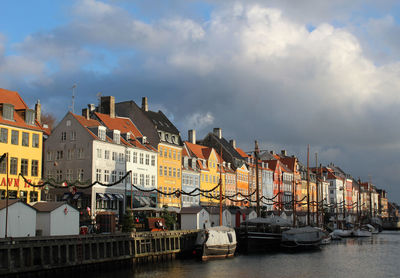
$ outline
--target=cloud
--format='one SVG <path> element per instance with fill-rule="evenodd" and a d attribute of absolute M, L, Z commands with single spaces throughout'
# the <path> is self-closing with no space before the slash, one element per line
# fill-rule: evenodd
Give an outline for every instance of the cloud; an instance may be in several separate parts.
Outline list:
<path fill-rule="evenodd" d="M 16 55 L 1 54 L 5 44 L 0 39 L 0 72 L 6 72 L 23 85 L 27 75 L 31 79 L 20 93 L 41 94 L 52 97 L 41 102 L 48 107 L 56 107 L 55 103 L 61 99 L 63 104 L 69 102 L 71 84 L 78 81 L 77 107 L 96 102 L 95 93 L 115 95 L 117 101 L 132 99 L 139 101 L 141 96 L 148 96 L 150 109 L 161 108 L 178 126 L 184 135 L 187 129 L 197 128 L 199 139 L 214 127 L 221 127 L 225 137 L 235 139 L 246 150 L 252 148 L 254 140 L 258 139 L 262 148 L 288 149 L 303 158 L 307 144 L 319 153 L 321 163 L 335 162 L 356 176 L 366 176 L 373 171 L 377 181 L 395 191 L 395 180 L 382 174 L 379 169 L 388 157 L 393 159 L 400 154 L 398 150 L 400 134 L 398 121 L 399 115 L 400 64 L 395 55 L 389 55 L 377 63 L 366 46 L 369 42 L 351 27 L 334 24 L 332 20 L 337 19 L 341 22 L 350 22 L 349 10 L 365 6 L 359 1 L 337 1 L 343 5 L 313 0 L 302 2 L 304 6 L 287 1 L 270 1 L 267 6 L 263 1 L 252 1 L 248 4 L 208 1 L 214 6 L 206 19 L 182 16 L 175 12 L 153 20 L 142 20 L 124 8 L 120 1 L 101 2 L 92 0 L 78 1 L 72 9 L 71 22 L 47 32 L 33 33 L 15 47 Z M 389 16 L 366 23 L 372 35 L 387 30 L 382 36 L 387 39 L 397 32 L 398 24 Z M 107 51 L 115 57 L 116 62 L 105 74 L 87 70 L 88 66 L 98 61 L 100 51 Z M 393 54 L 399 50 L 396 37 L 382 45 L 389 45 Z M 173 2 L 178 8 L 186 5 Z M 49 62 L 58 66 L 49 69 Z M 397 165 L 389 173 L 395 172 Z M 39 82 L 46 79 L 52 82 Z M 400 190 L 396 194 L 400 199 Z"/>

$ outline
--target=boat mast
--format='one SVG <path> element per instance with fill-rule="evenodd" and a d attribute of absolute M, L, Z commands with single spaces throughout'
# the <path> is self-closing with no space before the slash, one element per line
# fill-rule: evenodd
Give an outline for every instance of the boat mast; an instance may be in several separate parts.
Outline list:
<path fill-rule="evenodd" d="M 343 225 L 345 225 L 346 221 L 346 208 L 345 193 L 346 179 L 346 175 L 343 181 Z"/>
<path fill-rule="evenodd" d="M 309 164 L 309 149 L 310 147 L 308 143 L 307 150 L 307 225 L 310 225 L 310 202 L 309 189 L 310 181 Z"/>
<path fill-rule="evenodd" d="M 315 153 L 316 163 L 316 172 L 315 170 L 316 176 L 316 218 L 316 224 L 318 228 L 319 226 L 319 187 L 318 170 L 318 155 L 319 154 Z"/>
<path fill-rule="evenodd" d="M 257 140 L 255 140 L 255 149 L 254 154 L 256 163 L 256 209 L 257 217 L 259 217 L 261 216 L 260 211 L 260 207 L 259 200 L 260 202 L 259 189 L 259 181 L 258 164 L 258 159 L 259 149 Z"/>
<path fill-rule="evenodd" d="M 220 154 L 221 158 L 220 165 L 220 176 L 219 187 L 220 191 L 219 196 L 219 226 L 222 226 L 222 147 L 221 145 Z"/>
<path fill-rule="evenodd" d="M 359 177 L 358 182 L 359 186 L 357 187 L 359 187 L 357 201 L 357 210 L 358 224 L 361 225 L 361 181 Z"/>
<path fill-rule="evenodd" d="M 294 158 L 294 162 L 292 184 L 292 214 L 293 212 L 292 221 L 293 222 L 292 224 L 294 228 L 296 225 L 296 210 L 295 193 L 295 178 L 296 162 L 296 158 Z"/>
<path fill-rule="evenodd" d="M 320 180 L 321 184 L 322 198 L 321 197 L 322 205 L 323 205 L 324 205 L 323 190 L 323 177 L 322 168 L 322 164 L 320 164 Z M 322 220 L 322 227 L 324 224 L 324 207 L 322 206 L 321 212 Z"/>

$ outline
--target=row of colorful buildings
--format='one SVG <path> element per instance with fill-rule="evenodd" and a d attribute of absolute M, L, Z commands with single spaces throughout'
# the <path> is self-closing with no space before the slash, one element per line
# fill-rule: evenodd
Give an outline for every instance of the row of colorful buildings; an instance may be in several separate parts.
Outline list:
<path fill-rule="evenodd" d="M 133 101 L 115 102 L 114 96 L 103 96 L 97 105 L 89 104 L 80 115 L 70 112 L 51 130 L 41 122 L 41 110 L 39 100 L 33 110 L 28 107 L 17 92 L 0 89 L 0 155 L 7 152 L 9 157 L 0 163 L 0 200 L 8 195 L 11 199 L 19 198 L 27 202 L 46 200 L 66 201 L 81 210 L 82 219 L 95 215 L 101 211 L 111 211 L 122 216 L 126 208 L 151 207 L 166 207 L 214 206 L 220 203 L 220 180 L 224 206 L 255 207 L 257 186 L 261 206 L 268 211 L 290 211 L 315 213 L 317 209 L 339 214 L 344 218 L 350 218 L 362 213 L 371 217 L 389 217 L 389 205 L 386 192 L 371 183 L 357 180 L 334 164 L 325 166 L 309 167 L 300 162 L 296 156 L 290 155 L 284 150 L 279 153 L 268 151 L 256 152 L 247 152 L 236 146 L 235 140 L 224 139 L 221 128 L 215 128 L 202 139 L 198 139 L 194 129 L 188 131 L 187 141 L 183 141 L 179 131 L 163 112 L 149 110 L 147 98 L 143 97 L 141 107 Z M 23 180 L 20 173 L 32 184 L 38 185 L 45 180 L 59 186 L 32 187 Z M 83 189 L 81 185 L 98 183 Z M 74 187 L 68 185 L 80 183 Z"/>

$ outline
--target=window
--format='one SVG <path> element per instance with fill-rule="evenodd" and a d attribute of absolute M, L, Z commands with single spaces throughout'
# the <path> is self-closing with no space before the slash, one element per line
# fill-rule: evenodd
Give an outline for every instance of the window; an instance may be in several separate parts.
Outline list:
<path fill-rule="evenodd" d="M 67 152 L 67 160 L 72 160 L 74 155 L 74 150 L 72 149 L 68 149 Z"/>
<path fill-rule="evenodd" d="M 160 157 L 164 156 L 163 155 L 163 149 L 164 148 L 160 147 L 159 152 Z"/>
<path fill-rule="evenodd" d="M 167 157 L 168 155 L 168 149 L 165 148 L 164 151 L 164 157 Z"/>
<path fill-rule="evenodd" d="M 61 135 L 61 141 L 65 141 L 66 139 L 66 132 L 62 132 Z"/>
<path fill-rule="evenodd" d="M 63 178 L 62 170 L 56 170 L 56 180 L 57 182 L 61 182 Z"/>
<path fill-rule="evenodd" d="M 131 158 L 130 160 L 130 151 L 127 150 L 126 153 L 126 162 L 130 162 Z"/>
<path fill-rule="evenodd" d="M 0 131 L 0 142 L 3 143 L 8 143 L 8 129 L 4 128 L 1 128 Z"/>
<path fill-rule="evenodd" d="M 52 158 L 52 153 L 53 152 L 49 151 L 48 150 L 47 155 L 46 157 L 47 161 L 52 161 L 53 157 Z"/>
<path fill-rule="evenodd" d="M 140 174 L 140 180 L 139 184 L 142 185 L 144 185 L 144 174 Z"/>
<path fill-rule="evenodd" d="M 84 157 L 84 151 L 81 147 L 79 150 L 78 148 L 78 159 L 83 159 Z"/>
<path fill-rule="evenodd" d="M 144 163 L 144 157 L 143 153 L 141 153 L 139 154 L 140 160 L 139 158 L 139 163 L 142 164 Z"/>
<path fill-rule="evenodd" d="M 110 174 L 109 170 L 105 170 L 104 173 L 104 182 L 109 182 L 110 180 Z"/>
<path fill-rule="evenodd" d="M 32 110 L 26 110 L 25 117 L 25 122 L 30 125 L 34 125 L 35 116 L 35 112 Z"/>
<path fill-rule="evenodd" d="M 53 177 L 52 170 L 48 169 L 47 172 L 47 177 L 48 179 L 52 179 Z"/>
<path fill-rule="evenodd" d="M 124 154 L 123 153 L 119 153 L 119 162 L 123 163 L 124 161 Z"/>
<path fill-rule="evenodd" d="M 73 173 L 72 169 L 67 169 L 66 172 L 66 180 L 68 181 L 72 181 L 73 179 Z"/>
<path fill-rule="evenodd" d="M 178 151 L 177 156 L 177 160 L 181 161 L 180 160 L 180 153 Z"/>
<path fill-rule="evenodd" d="M 137 185 L 138 181 L 138 177 L 137 173 L 133 173 L 133 184 L 136 185 Z"/>
<path fill-rule="evenodd" d="M 112 171 L 111 174 L 111 182 L 114 182 L 112 183 L 116 182 L 117 174 L 116 176 L 116 171 Z"/>
<path fill-rule="evenodd" d="M 19 139 L 18 141 L 19 137 L 19 131 L 15 130 L 12 130 L 11 135 L 11 144 L 18 145 L 19 141 L 18 143 Z"/>
<path fill-rule="evenodd" d="M 173 150 L 173 159 L 176 159 L 176 150 Z"/>
<path fill-rule="evenodd" d="M 123 178 L 124 174 L 124 172 L 123 171 L 119 171 L 119 180 L 121 180 Z"/>
<path fill-rule="evenodd" d="M 116 152 L 112 152 L 112 159 L 114 162 L 117 158 L 117 153 Z"/>
<path fill-rule="evenodd" d="M 62 151 L 57 151 L 56 156 L 56 160 L 60 160 L 63 159 L 63 151 L 61 150 Z"/>
<path fill-rule="evenodd" d="M 176 177 L 176 168 L 173 168 L 173 177 Z"/>
<path fill-rule="evenodd" d="M 99 128 L 98 133 L 100 140 L 105 141 L 106 139 L 106 130 L 100 127 Z"/>
<path fill-rule="evenodd" d="M 31 176 L 36 176 L 34 177 L 38 176 L 38 160 L 32 160 L 31 169 Z"/>
<path fill-rule="evenodd" d="M 34 191 L 32 191 L 29 193 L 30 197 L 30 202 L 36 202 L 38 199 L 38 192 Z"/>
<path fill-rule="evenodd" d="M 14 116 L 14 106 L 10 104 L 3 104 L 3 118 L 7 120 L 13 121 L 14 119 L 13 114 Z"/>
<path fill-rule="evenodd" d="M 165 140 L 168 141 L 169 141 L 169 134 L 165 134 Z"/>
<path fill-rule="evenodd" d="M 132 162 L 135 163 L 137 163 L 137 152 L 133 152 L 133 158 Z"/>
<path fill-rule="evenodd" d="M 101 182 L 102 178 L 101 180 L 102 170 L 100 169 L 96 169 L 96 181 Z"/>
<path fill-rule="evenodd" d="M 168 167 L 164 166 L 164 176 L 167 176 L 167 168 Z"/>
<path fill-rule="evenodd" d="M 101 149 L 97 149 L 97 158 L 102 158 L 102 150 Z"/>
<path fill-rule="evenodd" d="M 172 168 L 170 167 L 169 166 L 168 171 L 169 176 L 172 176 Z"/>
<path fill-rule="evenodd" d="M 77 180 L 79 181 L 83 181 L 84 177 L 84 170 L 82 169 L 78 169 L 77 172 Z"/>
<path fill-rule="evenodd" d="M 155 175 L 152 175 L 151 180 L 151 185 L 154 186 L 155 186 Z"/>
<path fill-rule="evenodd" d="M 37 148 L 39 148 L 39 135 L 37 134 L 33 134 L 32 137 L 32 147 Z"/>
<path fill-rule="evenodd" d="M 146 184 L 144 185 L 149 186 L 150 184 L 150 175 L 146 175 L 146 181 L 145 179 Z"/>
<path fill-rule="evenodd" d="M 70 140 L 73 141 L 77 140 L 76 139 L 76 131 L 71 131 L 71 136 Z"/>
<path fill-rule="evenodd" d="M 163 167 L 161 166 L 159 166 L 159 176 L 163 176 Z"/>
<path fill-rule="evenodd" d="M 172 151 L 173 150 L 169 149 L 168 157 L 171 158 L 172 156 Z"/>
<path fill-rule="evenodd" d="M 145 159 L 145 164 L 148 165 L 149 165 L 150 161 L 149 162 L 150 158 L 150 155 L 148 154 L 146 154 Z"/>
<path fill-rule="evenodd" d="M 155 155 L 152 155 L 151 158 L 151 166 L 155 166 Z"/>
<path fill-rule="evenodd" d="M 104 157 L 105 159 L 109 159 L 110 157 L 110 151 L 109 150 L 105 150 L 105 154 Z"/>
<path fill-rule="evenodd" d="M 7 171 L 7 163 L 6 165 L 7 160 L 6 159 L 2 159 L 4 160 L 0 163 L 0 174 L 5 174 Z"/>

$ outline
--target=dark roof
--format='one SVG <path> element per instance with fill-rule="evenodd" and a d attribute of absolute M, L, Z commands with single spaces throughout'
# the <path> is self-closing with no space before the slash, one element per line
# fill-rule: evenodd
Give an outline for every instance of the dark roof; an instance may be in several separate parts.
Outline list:
<path fill-rule="evenodd" d="M 197 206 L 199 207 L 185 207 L 181 208 L 180 213 L 181 214 L 196 214 L 202 210 L 204 208 Z"/>
<path fill-rule="evenodd" d="M 67 203 L 65 202 L 38 202 L 32 205 L 32 207 L 36 209 L 40 212 L 48 212 L 52 211 L 65 204 Z"/>
<path fill-rule="evenodd" d="M 2 200 L 0 200 L 0 210 L 2 210 L 2 209 L 6 208 L 6 200 L 4 199 Z M 11 205 L 20 201 L 19 199 L 9 199 L 8 202 L 8 206 L 12 206 Z"/>
<path fill-rule="evenodd" d="M 169 133 L 174 134 L 179 136 L 179 131 L 169 120 L 162 111 L 160 111 L 156 112 L 148 110 L 150 111 L 143 111 L 146 116 L 151 120 L 153 124 L 156 128 L 158 130 L 164 131 Z"/>

